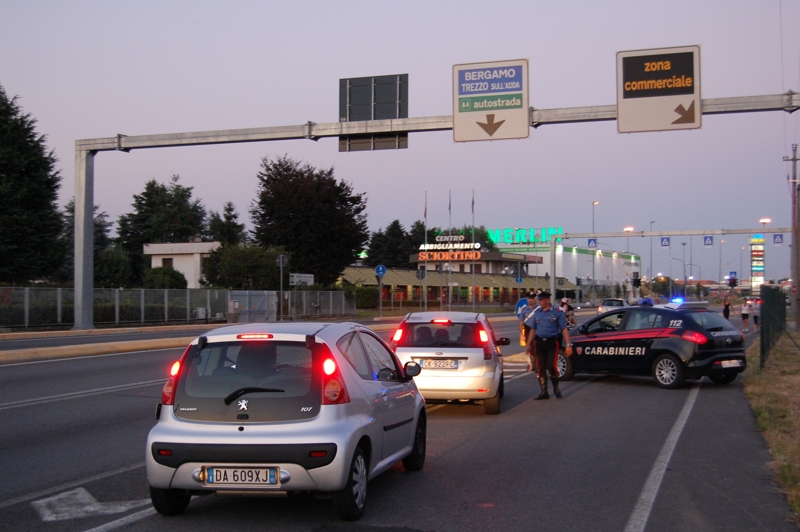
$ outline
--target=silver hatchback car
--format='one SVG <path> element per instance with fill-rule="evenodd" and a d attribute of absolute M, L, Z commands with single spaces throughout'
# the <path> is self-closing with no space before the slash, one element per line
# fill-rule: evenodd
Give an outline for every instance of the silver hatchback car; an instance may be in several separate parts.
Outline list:
<path fill-rule="evenodd" d="M 417 362 L 422 368 L 422 373 L 414 379 L 420 391 L 427 401 L 482 400 L 487 414 L 500 414 L 500 400 L 503 395 L 503 362 L 499 346 L 509 345 L 509 338 L 496 338 L 489 322 L 484 314 L 467 312 L 416 312 L 407 314 L 394 335 L 390 344 L 402 363 Z"/>
<path fill-rule="evenodd" d="M 146 450 L 146 464 L 152 504 L 160 514 L 177 515 L 186 510 L 192 495 L 212 492 L 244 494 L 258 492 L 331 492 L 341 518 L 351 521 L 360 518 L 366 506 L 367 482 L 401 460 L 407 470 L 420 470 L 425 462 L 426 436 L 425 403 L 412 378 L 420 373 L 420 366 L 413 361 L 402 367 L 388 346 L 366 327 L 352 323 L 264 323 L 222 327 L 195 339 L 173 366 L 157 409 L 157 423 L 149 433 Z"/>

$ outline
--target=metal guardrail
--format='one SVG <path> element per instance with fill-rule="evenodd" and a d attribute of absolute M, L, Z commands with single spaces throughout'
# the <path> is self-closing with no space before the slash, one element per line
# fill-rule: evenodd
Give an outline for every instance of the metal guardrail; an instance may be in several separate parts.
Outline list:
<path fill-rule="evenodd" d="M 281 317 L 287 320 L 355 315 L 355 297 L 350 293 L 331 291 L 312 291 L 284 292 L 283 314 L 278 313 L 278 291 L 240 291 L 205 289 L 119 289 L 95 289 L 93 301 L 93 324 L 107 326 L 166 323 L 240 322 L 244 323 L 276 321 Z M 18 329 L 71 326 L 74 321 L 74 289 L 68 288 L 0 287 L 0 328 Z"/>

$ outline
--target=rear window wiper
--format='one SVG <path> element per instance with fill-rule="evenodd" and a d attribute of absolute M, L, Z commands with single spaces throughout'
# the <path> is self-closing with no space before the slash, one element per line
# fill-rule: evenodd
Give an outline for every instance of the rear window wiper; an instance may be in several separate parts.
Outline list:
<path fill-rule="evenodd" d="M 252 393 L 269 392 L 277 392 L 281 393 L 286 391 L 282 389 L 271 388 L 251 387 L 244 387 L 235 391 L 230 394 L 223 400 L 226 405 L 230 405 L 233 401 L 242 396 L 246 394 Z"/>

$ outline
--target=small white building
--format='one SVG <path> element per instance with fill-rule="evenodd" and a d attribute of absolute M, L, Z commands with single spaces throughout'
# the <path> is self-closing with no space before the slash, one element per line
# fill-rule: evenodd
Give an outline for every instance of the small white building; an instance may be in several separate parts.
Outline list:
<path fill-rule="evenodd" d="M 144 244 L 144 255 L 151 255 L 151 267 L 170 267 L 182 273 L 187 280 L 187 289 L 200 288 L 200 279 L 202 275 L 201 263 L 202 259 L 221 246 L 221 242 L 189 242 L 185 243 L 168 243 Z"/>

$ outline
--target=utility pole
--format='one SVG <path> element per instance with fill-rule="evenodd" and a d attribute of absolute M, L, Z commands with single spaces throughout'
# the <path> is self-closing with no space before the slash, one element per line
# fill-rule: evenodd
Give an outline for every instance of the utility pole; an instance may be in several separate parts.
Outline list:
<path fill-rule="evenodd" d="M 798 219 L 800 218 L 798 196 L 800 189 L 797 178 L 797 144 L 792 144 L 793 158 L 784 157 L 783 160 L 792 162 L 792 177 L 791 181 L 792 199 L 792 238 L 791 261 L 791 292 L 790 297 L 791 305 L 795 320 L 795 331 L 800 330 L 800 292 L 797 287 L 800 280 L 800 236 L 798 233 Z"/>

